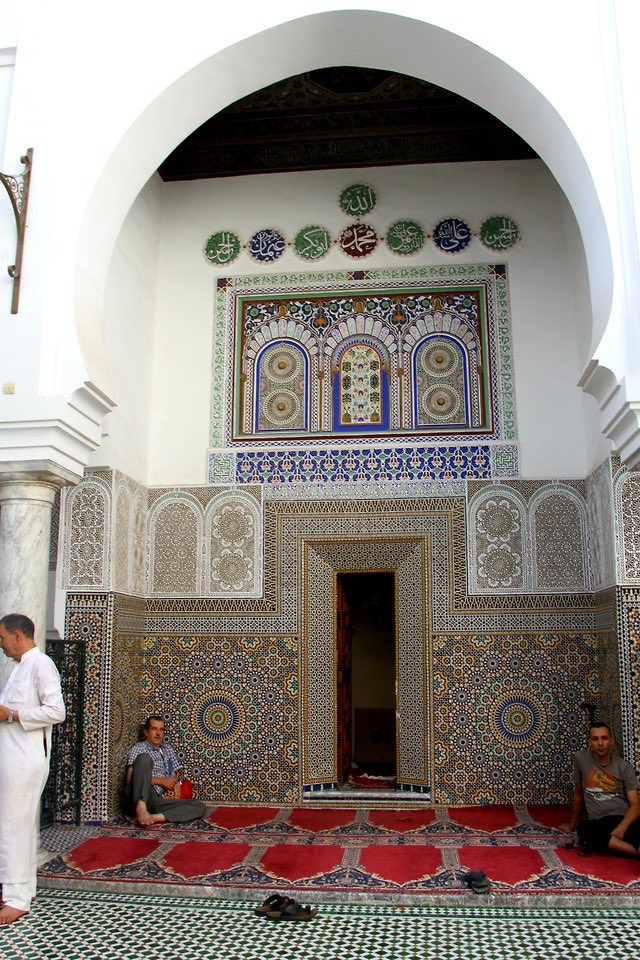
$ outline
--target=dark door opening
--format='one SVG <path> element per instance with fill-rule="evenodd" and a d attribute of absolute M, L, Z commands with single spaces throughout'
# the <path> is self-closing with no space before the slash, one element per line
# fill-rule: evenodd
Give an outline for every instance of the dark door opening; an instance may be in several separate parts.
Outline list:
<path fill-rule="evenodd" d="M 396 640 L 395 577 L 393 573 L 342 573 L 337 575 L 337 692 L 338 714 L 338 774 L 344 781 L 360 787 L 385 786 L 396 778 Z"/>

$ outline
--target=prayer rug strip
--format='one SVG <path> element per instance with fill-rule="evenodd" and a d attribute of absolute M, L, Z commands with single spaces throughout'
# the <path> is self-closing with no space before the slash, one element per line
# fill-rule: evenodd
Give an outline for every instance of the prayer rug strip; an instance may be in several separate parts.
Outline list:
<path fill-rule="evenodd" d="M 147 832 L 124 820 L 94 828 L 93 836 L 79 835 L 80 843 L 69 842 L 73 829 L 48 832 L 43 838 L 59 854 L 39 868 L 42 885 L 80 887 L 89 883 L 94 889 L 167 892 L 170 888 L 180 895 L 240 895 L 240 891 L 278 891 L 284 888 L 290 893 L 336 893 L 360 896 L 373 893 L 394 898 L 439 893 L 460 893 L 467 890 L 463 877 L 469 870 L 483 870 L 491 880 L 493 893 L 615 893 L 640 895 L 640 865 L 636 859 L 614 856 L 580 857 L 575 849 L 564 849 L 567 836 L 556 827 L 563 809 L 532 811 L 506 808 L 438 810 L 362 811 L 339 809 L 214 808 L 207 819 L 184 825 L 166 824 Z"/>

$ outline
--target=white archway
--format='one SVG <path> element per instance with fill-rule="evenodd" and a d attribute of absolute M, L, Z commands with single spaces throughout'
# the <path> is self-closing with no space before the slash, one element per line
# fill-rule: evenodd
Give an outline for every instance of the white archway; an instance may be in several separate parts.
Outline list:
<path fill-rule="evenodd" d="M 581 231 L 588 266 L 592 309 L 591 325 L 579 345 L 582 367 L 588 362 L 607 325 L 612 295 L 612 260 L 605 222 L 589 167 L 571 131 L 552 104 L 526 78 L 496 56 L 460 36 L 429 23 L 400 16 L 370 11 L 342 11 L 321 13 L 284 23 L 230 46 L 194 66 L 157 95 L 116 146 L 93 191 L 85 213 L 76 252 L 75 315 L 80 346 L 90 381 L 107 389 L 110 379 L 103 352 L 102 300 L 109 261 L 122 224 L 139 191 L 171 150 L 208 118 L 237 99 L 288 76 L 332 65 L 368 66 L 400 72 L 408 72 L 457 93 L 488 110 L 528 141 L 548 166 L 570 202 Z"/>

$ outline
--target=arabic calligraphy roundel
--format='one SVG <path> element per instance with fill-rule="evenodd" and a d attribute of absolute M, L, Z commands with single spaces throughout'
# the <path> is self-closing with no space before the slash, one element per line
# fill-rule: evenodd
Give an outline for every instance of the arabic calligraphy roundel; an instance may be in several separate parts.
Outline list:
<path fill-rule="evenodd" d="M 240 250 L 240 240 L 235 234 L 229 231 L 224 230 L 216 233 L 209 237 L 205 244 L 204 251 L 205 257 L 210 263 L 218 265 L 223 265 L 231 263 L 238 257 Z"/>
<path fill-rule="evenodd" d="M 483 244 L 490 249 L 500 251 L 508 249 L 518 241 L 519 237 L 519 231 L 515 222 L 507 217 L 498 215 L 488 218 L 482 225 L 480 233 L 480 238 Z"/>
<path fill-rule="evenodd" d="M 463 250 L 469 244 L 471 237 L 471 231 L 468 225 L 462 220 L 455 218 L 447 218 L 438 223 L 433 232 L 433 240 L 437 247 L 444 252 L 453 253 L 457 253 Z"/>
<path fill-rule="evenodd" d="M 386 240 L 387 244 L 392 251 L 400 255 L 410 255 L 420 250 L 424 243 L 424 232 L 421 226 L 416 222 L 412 220 L 399 220 L 392 224 L 389 228 L 386 235 Z"/>
<path fill-rule="evenodd" d="M 311 225 L 301 229 L 296 235 L 294 241 L 294 249 L 296 254 L 305 260 L 314 261 L 322 258 L 328 253 L 331 245 L 331 237 L 329 231 L 323 227 L 315 225 Z"/>
<path fill-rule="evenodd" d="M 376 194 L 372 187 L 366 184 L 356 183 L 345 188 L 340 195 L 340 206 L 345 213 L 351 216 L 360 217 L 370 212 L 375 207 L 377 200 Z"/>
<path fill-rule="evenodd" d="M 339 242 L 344 253 L 353 258 L 361 258 L 370 255 L 377 245 L 378 239 L 374 228 L 363 223 L 353 223 L 345 228 L 340 235 Z"/>
<path fill-rule="evenodd" d="M 278 259 L 283 253 L 286 246 L 286 242 L 284 238 L 278 231 L 273 228 L 265 228 L 253 234 L 248 244 L 248 252 L 258 263 L 271 263 Z"/>

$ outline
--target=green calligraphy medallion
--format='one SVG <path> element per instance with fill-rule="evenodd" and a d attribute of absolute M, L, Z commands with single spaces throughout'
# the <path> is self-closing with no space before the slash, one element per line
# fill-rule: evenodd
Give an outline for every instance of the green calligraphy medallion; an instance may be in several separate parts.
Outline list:
<path fill-rule="evenodd" d="M 513 246 L 519 239 L 519 231 L 516 223 L 512 220 L 504 216 L 492 216 L 485 221 L 482 225 L 480 233 L 481 242 L 490 249 L 498 251 L 506 250 Z"/>
<path fill-rule="evenodd" d="M 294 247 L 295 253 L 303 259 L 309 261 L 319 260 L 329 252 L 331 245 L 331 237 L 329 231 L 323 227 L 316 225 L 310 225 L 299 230 L 294 239 Z"/>
<path fill-rule="evenodd" d="M 395 253 L 402 255 L 410 255 L 417 252 L 423 247 L 425 237 L 423 229 L 416 221 L 406 219 L 397 221 L 390 226 L 385 237 L 388 246 Z"/>
<path fill-rule="evenodd" d="M 372 187 L 366 184 L 356 183 L 345 188 L 340 195 L 340 205 L 343 211 L 347 214 L 354 217 L 359 218 L 367 214 L 375 207 L 377 200 L 376 194 Z"/>
<path fill-rule="evenodd" d="M 229 231 L 220 231 L 210 236 L 206 243 L 204 249 L 206 259 L 211 263 L 217 265 L 225 265 L 233 262 L 238 257 L 240 250 L 240 241 L 236 235 Z"/>

